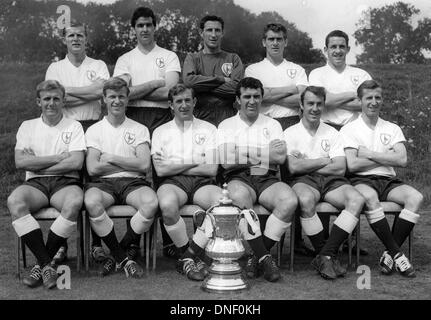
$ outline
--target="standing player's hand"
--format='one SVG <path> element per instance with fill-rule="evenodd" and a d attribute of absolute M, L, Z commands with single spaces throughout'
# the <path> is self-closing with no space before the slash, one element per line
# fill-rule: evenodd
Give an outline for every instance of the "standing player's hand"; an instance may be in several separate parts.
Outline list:
<path fill-rule="evenodd" d="M 24 148 L 23 152 L 27 155 L 35 156 L 35 155 L 34 151 L 30 148 Z"/>
<path fill-rule="evenodd" d="M 59 155 L 59 159 L 58 162 L 59 162 L 69 157 L 70 157 L 70 153 L 66 151 L 64 152 L 63 152 Z"/>
<path fill-rule="evenodd" d="M 306 159 L 306 155 L 302 153 L 297 150 L 294 150 L 290 152 L 292 156 L 293 156 L 298 159 Z"/>

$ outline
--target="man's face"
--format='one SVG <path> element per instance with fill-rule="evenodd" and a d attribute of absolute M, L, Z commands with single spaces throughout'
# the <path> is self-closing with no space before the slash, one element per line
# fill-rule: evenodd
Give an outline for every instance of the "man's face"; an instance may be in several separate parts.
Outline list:
<path fill-rule="evenodd" d="M 127 88 L 123 87 L 119 90 L 117 90 L 107 89 L 104 97 L 104 101 L 106 105 L 108 113 L 109 114 L 111 114 L 115 116 L 120 116 L 125 115 L 126 109 L 128 103 L 128 99 Z"/>
<path fill-rule="evenodd" d="M 142 45 L 152 45 L 154 41 L 155 26 L 153 25 L 153 21 L 151 17 L 139 17 L 136 21 L 135 25 L 134 30 L 136 34 L 138 42 Z"/>
<path fill-rule="evenodd" d="M 174 112 L 175 118 L 179 119 L 179 120 L 184 122 L 193 120 L 193 112 L 196 102 L 196 98 L 193 97 L 190 89 L 188 89 L 182 92 L 177 95 L 173 96 L 173 101 L 169 103 L 171 108 Z"/>
<path fill-rule="evenodd" d="M 324 102 L 323 97 L 320 97 L 311 92 L 307 91 L 304 96 L 304 101 L 301 107 L 303 111 L 303 120 L 309 123 L 313 123 L 320 122 L 321 114 L 324 108 Z"/>
<path fill-rule="evenodd" d="M 327 55 L 329 64 L 335 67 L 343 67 L 346 63 L 346 56 L 349 52 L 351 48 L 347 46 L 346 41 L 343 37 L 330 37 L 328 42 L 328 46 L 324 48 Z"/>
<path fill-rule="evenodd" d="M 361 100 L 362 111 L 366 116 L 370 118 L 374 118 L 379 116 L 380 110 L 383 105 L 382 90 L 381 88 L 377 88 L 375 89 L 363 89 L 363 94 Z"/>
<path fill-rule="evenodd" d="M 58 89 L 43 91 L 40 92 L 40 96 L 37 100 L 37 104 L 41 109 L 44 116 L 48 118 L 54 118 L 58 117 L 62 114 L 62 110 L 64 105 L 64 100 L 62 91 Z"/>
<path fill-rule="evenodd" d="M 266 54 L 271 57 L 282 57 L 283 55 L 284 49 L 287 45 L 287 41 L 284 37 L 284 36 L 283 32 L 275 32 L 271 30 L 269 30 L 266 34 L 266 38 L 262 40 L 263 45 L 266 49 Z"/>
<path fill-rule="evenodd" d="M 71 27 L 66 29 L 66 32 L 64 42 L 65 43 L 67 47 L 68 53 L 75 54 L 80 54 L 85 52 L 86 48 L 86 42 L 87 40 L 84 27 Z"/>
<path fill-rule="evenodd" d="M 212 49 L 217 49 L 221 48 L 221 42 L 224 34 L 223 33 L 222 26 L 220 22 L 218 21 L 208 21 L 204 23 L 204 28 L 205 29 L 201 30 L 201 36 L 203 40 L 205 48 L 206 47 Z"/>
<path fill-rule="evenodd" d="M 241 113 L 250 119 L 255 119 L 259 115 L 259 111 L 262 99 L 262 93 L 260 88 L 256 89 L 252 88 L 242 88 L 241 86 L 240 90 L 241 94 L 237 101 L 241 108 L 240 109 Z"/>

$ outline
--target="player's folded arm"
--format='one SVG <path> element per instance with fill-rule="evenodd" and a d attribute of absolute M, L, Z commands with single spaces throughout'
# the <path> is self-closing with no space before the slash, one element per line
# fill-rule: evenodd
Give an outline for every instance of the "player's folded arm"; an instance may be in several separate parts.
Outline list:
<path fill-rule="evenodd" d="M 129 97 L 130 100 L 140 99 L 143 98 L 152 92 L 157 89 L 165 86 L 165 81 L 160 79 L 158 80 L 151 80 L 142 84 L 136 85 L 129 87 L 130 90 Z"/>
<path fill-rule="evenodd" d="M 60 174 L 67 173 L 73 171 L 77 171 L 81 170 L 85 156 L 84 150 L 80 151 L 72 151 L 68 153 L 69 156 L 61 160 L 60 162 L 42 170 L 40 170 L 40 173 L 47 174 Z"/>
<path fill-rule="evenodd" d="M 168 100 L 168 94 L 169 90 L 179 82 L 179 73 L 175 71 L 170 71 L 172 72 L 167 72 L 165 76 L 165 86 L 161 87 L 158 88 L 146 95 L 145 98 L 146 100 L 155 101 L 164 101 Z"/>
<path fill-rule="evenodd" d="M 136 157 L 127 157 L 115 155 L 109 158 L 108 163 L 121 168 L 125 171 L 130 171 L 146 173 L 150 171 L 151 165 L 151 161 L 150 150 L 148 142 L 144 142 L 136 146 Z"/>
<path fill-rule="evenodd" d="M 343 156 L 337 156 L 332 158 L 331 157 L 331 162 L 325 166 L 317 170 L 316 169 L 316 173 L 321 174 L 326 176 L 335 175 L 340 176 L 344 176 L 346 171 L 346 158 Z"/>
<path fill-rule="evenodd" d="M 87 171 L 90 176 L 103 176 L 123 171 L 125 170 L 119 167 L 120 166 L 113 165 L 107 162 L 101 162 L 100 159 L 102 154 L 100 150 L 92 147 L 87 147 L 86 163 Z"/>
<path fill-rule="evenodd" d="M 371 152 L 370 159 L 382 165 L 388 166 L 405 167 L 407 166 L 407 151 L 405 146 L 403 142 L 397 142 L 393 147 L 390 152 Z"/>
<path fill-rule="evenodd" d="M 352 173 L 360 172 L 365 171 L 376 168 L 382 165 L 372 160 L 358 157 L 358 149 L 349 147 L 344 149 L 345 150 L 347 166 L 348 171 Z"/>
<path fill-rule="evenodd" d="M 357 98 L 357 94 L 356 93 L 352 91 L 353 92 L 332 93 L 327 91 L 326 93 L 325 108 L 330 109 L 335 109 L 340 107 L 345 104 L 355 100 Z"/>
<path fill-rule="evenodd" d="M 106 81 L 107 80 L 101 79 L 97 79 L 92 84 L 88 86 L 76 87 L 66 87 L 66 93 L 71 96 L 74 97 L 79 98 L 83 100 L 90 101 L 98 100 L 98 99 L 102 98 L 103 94 L 102 90 L 103 86 Z"/>
<path fill-rule="evenodd" d="M 309 159 L 299 158 L 292 155 L 288 155 L 287 160 L 289 172 L 293 175 L 304 175 L 312 173 L 324 167 L 328 164 L 328 158 Z"/>
<path fill-rule="evenodd" d="M 16 168 L 29 171 L 38 171 L 49 167 L 58 163 L 62 159 L 60 155 L 42 156 L 36 156 L 32 153 L 30 153 L 24 150 L 16 149 L 15 152 L 15 160 Z"/>

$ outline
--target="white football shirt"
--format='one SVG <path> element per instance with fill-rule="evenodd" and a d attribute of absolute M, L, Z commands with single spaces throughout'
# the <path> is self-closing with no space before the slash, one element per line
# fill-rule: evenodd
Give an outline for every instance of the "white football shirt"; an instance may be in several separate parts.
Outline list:
<path fill-rule="evenodd" d="M 292 62 L 290 62 L 284 59 L 282 63 L 278 65 L 275 65 L 265 58 L 263 60 L 257 63 L 249 65 L 245 70 L 245 77 L 253 77 L 259 79 L 262 83 L 264 87 L 280 87 L 293 85 L 298 86 L 302 85 L 304 86 L 308 86 L 307 76 L 304 68 Z M 295 110 L 275 104 L 263 104 L 261 106 L 261 113 L 273 118 L 279 118 L 299 115 L 299 109 Z"/>
<path fill-rule="evenodd" d="M 226 119 L 219 124 L 217 132 L 217 145 L 220 146 L 227 143 L 231 143 L 236 145 L 236 147 L 245 149 L 246 151 L 249 146 L 253 148 L 264 148 L 268 146 L 271 141 L 276 139 L 283 140 L 283 131 L 279 122 L 260 113 L 257 119 L 253 124 L 249 125 L 241 119 L 240 114 L 241 111 L 234 116 Z M 277 165 L 270 165 L 270 170 L 277 170 Z M 220 155 L 220 162 L 226 161 L 222 155 Z M 258 165 L 253 168 L 266 168 Z"/>
<path fill-rule="evenodd" d="M 181 72 L 180 63 L 178 57 L 174 52 L 155 45 L 155 46 L 149 53 L 145 54 L 136 47 L 135 48 L 119 57 L 116 63 L 114 71 L 114 76 L 118 76 L 122 74 L 127 73 L 131 75 L 131 86 L 139 85 L 152 80 L 164 80 L 167 72 Z M 152 107 L 169 108 L 168 101 L 151 101 L 143 99 L 129 101 L 129 106 L 138 107 Z"/>
<path fill-rule="evenodd" d="M 366 80 L 371 80 L 371 76 L 365 71 L 361 69 L 347 65 L 341 74 L 328 64 L 326 65 L 312 70 L 309 75 L 309 86 L 320 86 L 325 88 L 328 92 L 336 94 L 346 92 L 356 92 L 358 87 Z M 325 122 L 338 125 L 343 125 L 354 120 L 359 116 L 360 112 L 355 112 L 346 110 L 339 108 L 337 108 L 329 111 L 325 109 L 322 115 L 322 120 Z"/>
<path fill-rule="evenodd" d="M 109 79 L 109 72 L 105 63 L 101 60 L 97 60 L 86 56 L 85 58 L 79 67 L 75 67 L 66 56 L 64 59 L 57 62 L 53 62 L 48 68 L 46 73 L 45 80 L 57 80 L 65 87 L 80 87 L 92 85 L 97 78 L 105 79 L 105 80 Z M 76 120 L 99 120 L 101 113 L 101 100 L 95 100 L 78 107 L 63 108 L 63 112 L 66 117 Z"/>
<path fill-rule="evenodd" d="M 284 140 L 286 141 L 287 151 L 287 155 L 292 155 L 293 151 L 298 151 L 305 155 L 307 159 L 315 159 L 328 157 L 332 159 L 336 157 L 345 156 L 342 140 L 338 131 L 332 127 L 322 122 L 320 124 L 314 136 L 312 136 L 303 124 L 303 119 L 300 122 L 288 128 L 284 132 Z"/>
<path fill-rule="evenodd" d="M 84 134 L 81 124 L 73 119 L 69 119 L 63 116 L 62 120 L 55 126 L 48 126 L 42 119 L 42 117 L 24 121 L 19 128 L 16 136 L 17 142 L 14 150 L 31 149 L 35 155 L 40 157 L 47 156 L 58 155 L 64 152 L 82 151 L 86 150 Z M 45 175 L 41 175 L 31 171 L 26 171 L 26 180 L 37 177 L 48 176 L 58 176 L 53 174 Z M 63 176 L 79 178 L 77 170 L 67 173 L 59 175 Z"/>
<path fill-rule="evenodd" d="M 217 132 L 217 128 L 209 122 L 194 118 L 191 125 L 184 131 L 177 126 L 175 119 L 156 128 L 153 134 L 151 154 L 158 152 L 164 155 L 165 159 L 178 163 L 182 163 L 186 164 L 197 163 L 217 164 L 216 142 Z"/>
<path fill-rule="evenodd" d="M 113 127 L 109 122 L 105 116 L 102 120 L 89 127 L 85 135 L 86 139 L 87 147 L 91 147 L 96 149 L 103 153 L 107 153 L 125 157 L 136 157 L 136 148 L 141 144 L 146 143 L 150 144 L 150 136 L 147 127 L 133 120 L 126 117 L 124 122 L 119 127 Z M 140 172 L 124 171 L 103 176 L 101 178 L 126 177 L 145 177 L 144 173 Z"/>
<path fill-rule="evenodd" d="M 372 151 L 386 153 L 390 152 L 394 145 L 406 141 L 401 129 L 398 125 L 379 118 L 375 127 L 374 130 L 369 127 L 360 116 L 359 118 L 344 126 L 340 131 L 345 148 L 352 148 L 357 149 L 361 146 L 364 146 Z M 378 166 L 380 167 L 360 172 L 356 172 L 357 175 L 379 175 L 392 177 L 396 175 L 394 168 L 390 166 Z"/>

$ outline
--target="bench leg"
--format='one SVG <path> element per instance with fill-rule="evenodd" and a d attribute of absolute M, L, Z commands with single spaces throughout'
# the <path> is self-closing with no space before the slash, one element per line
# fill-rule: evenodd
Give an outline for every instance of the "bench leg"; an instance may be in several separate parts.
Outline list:
<path fill-rule="evenodd" d="M 85 212 L 83 218 L 84 247 L 84 255 L 85 271 L 88 272 L 89 270 L 90 242 L 90 226 L 88 214 L 89 213 Z"/>
<path fill-rule="evenodd" d="M 348 247 L 348 268 L 351 268 L 352 266 L 352 235 L 350 234 L 349 233 L 347 241 Z"/>
<path fill-rule="evenodd" d="M 356 227 L 356 265 L 355 267 L 357 268 L 359 266 L 360 260 L 360 218 Z"/>
<path fill-rule="evenodd" d="M 82 212 L 78 215 L 77 224 L 77 236 L 76 240 L 77 262 L 77 272 L 80 272 L 81 270 L 81 263 L 82 265 L 81 256 L 81 247 L 82 227 Z"/>
<path fill-rule="evenodd" d="M 293 272 L 294 256 L 295 237 L 295 221 L 296 217 L 294 216 L 291 223 L 290 238 L 290 264 L 289 269 L 290 267 L 290 272 Z"/>
<path fill-rule="evenodd" d="M 26 268 L 27 268 L 26 251 L 26 246 L 23 239 L 21 237 L 20 241 L 21 239 L 21 247 L 23 263 L 23 267 Z"/>
<path fill-rule="evenodd" d="M 413 256 L 412 255 L 412 251 L 413 243 L 412 245 L 413 239 L 413 230 L 412 230 L 409 235 L 408 240 L 408 254 L 410 263 L 412 263 Z"/>
<path fill-rule="evenodd" d="M 20 258 L 21 252 L 21 241 L 20 236 L 19 238 L 17 234 L 16 236 L 16 275 L 19 280 L 21 279 Z"/>
<path fill-rule="evenodd" d="M 157 239 L 158 221 L 158 217 L 155 217 L 153 224 L 153 229 L 151 245 L 152 255 L 152 260 L 153 264 L 152 269 L 154 272 L 156 268 L 156 263 L 157 245 Z"/>

